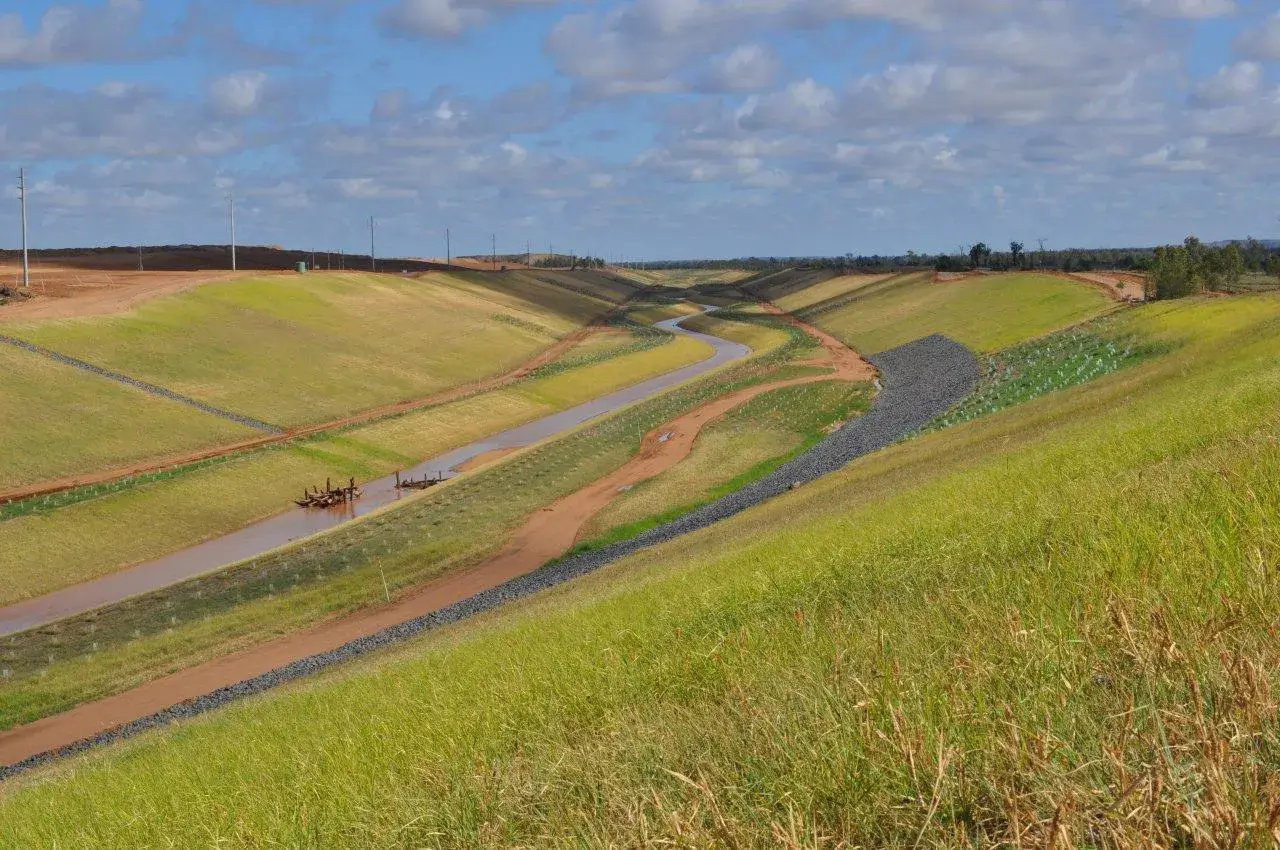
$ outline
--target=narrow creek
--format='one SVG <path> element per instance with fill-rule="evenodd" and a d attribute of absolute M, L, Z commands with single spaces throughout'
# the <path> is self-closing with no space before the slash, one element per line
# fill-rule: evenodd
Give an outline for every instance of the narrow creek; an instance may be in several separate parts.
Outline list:
<path fill-rule="evenodd" d="M 331 510 L 295 509 L 147 563 L 0 609 L 0 636 L 22 632 L 175 584 L 272 551 L 297 539 L 324 532 L 404 498 L 393 475 L 361 484 L 365 496 L 353 504 Z M 748 346 L 683 328 L 681 324 L 688 316 L 657 323 L 657 327 L 710 344 L 716 351 L 707 359 L 560 412 L 487 437 L 438 456 L 401 473 L 407 477 L 454 477 L 469 461 L 523 448 L 572 430 L 585 423 L 651 397 L 750 354 Z"/>

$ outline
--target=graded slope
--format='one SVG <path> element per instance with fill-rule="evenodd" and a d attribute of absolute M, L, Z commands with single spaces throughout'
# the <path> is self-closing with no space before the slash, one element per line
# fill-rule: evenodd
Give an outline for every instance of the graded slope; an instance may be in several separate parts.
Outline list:
<path fill-rule="evenodd" d="M 852 346 L 868 353 L 876 353 L 931 333 L 942 333 L 978 351 L 993 352 L 1092 317 L 1114 307 L 1114 303 L 1094 286 L 1058 277 L 1028 273 L 971 277 L 949 282 L 934 282 L 930 273 L 920 273 L 869 285 L 867 294 L 835 299 L 830 305 L 820 303 L 798 313 Z"/>
<path fill-rule="evenodd" d="M 5 324 L 7 334 L 268 423 L 289 427 L 326 421 L 373 407 L 419 397 L 505 371 L 612 308 L 611 302 L 554 284 L 523 278 L 522 274 L 452 277 L 441 273 L 414 278 L 348 273 L 249 278 L 209 284 L 174 296 L 148 301 L 125 315 Z"/>
<path fill-rule="evenodd" d="M 179 468 L 146 480 L 122 483 L 116 491 L 54 509 L 41 509 L 0 521 L 0 573 L 9 579 L 0 589 L 0 607 L 111 574 L 233 532 L 255 522 L 291 509 L 299 488 L 331 478 L 367 482 L 506 429 L 702 361 L 714 352 L 707 344 L 682 336 L 633 351 L 631 334 L 599 333 L 571 349 L 560 361 L 511 386 L 333 432 L 235 454 L 212 463 Z M 81 420 L 80 440 L 96 447 L 101 434 Z M 90 539 L 94 546 L 76 545 Z"/>
<path fill-rule="evenodd" d="M 74 368 L 11 345 L 0 344 L 0 443 L 0 492 L 44 479 L 129 463 L 144 458 L 261 436 L 257 430 Z"/>
<path fill-rule="evenodd" d="M 1265 847 L 1275 841 L 1271 778 L 1279 768 L 1276 617 L 1280 456 L 1274 431 L 1280 392 L 1280 299 L 1250 298 L 1143 307 L 1125 317 L 1137 331 L 1181 347 L 1145 365 L 887 450 L 767 506 L 511 610 L 429 638 L 392 659 L 341 672 L 326 683 L 240 706 L 204 723 L 99 755 L 10 792 L 0 804 L 0 845 L 415 845 L 439 841 L 488 846 L 681 845 L 1047 846 L 1218 843 Z"/>

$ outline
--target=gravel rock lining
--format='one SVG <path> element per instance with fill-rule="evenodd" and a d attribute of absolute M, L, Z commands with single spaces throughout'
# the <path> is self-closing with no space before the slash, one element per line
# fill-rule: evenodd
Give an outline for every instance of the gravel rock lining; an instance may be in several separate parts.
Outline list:
<path fill-rule="evenodd" d="M 709 526 L 793 488 L 843 468 L 854 459 L 886 447 L 927 424 L 972 393 L 981 375 L 978 361 L 967 348 L 943 336 L 934 335 L 870 358 L 883 376 L 885 387 L 870 411 L 824 439 L 820 444 L 783 466 L 764 479 L 685 516 L 627 541 L 557 562 L 438 611 L 355 640 L 335 650 L 300 660 L 258 677 L 181 704 L 75 744 L 0 769 L 0 781 L 22 772 L 163 726 L 197 716 L 241 699 L 319 672 L 443 626 L 450 625 L 594 571 L 641 550 Z"/>
<path fill-rule="evenodd" d="M 143 391 L 159 397 L 174 401 L 250 428 L 274 434 L 285 434 L 285 429 L 209 405 L 159 386 L 147 383 L 26 341 L 0 334 L 0 343 L 7 344 L 76 368 Z"/>

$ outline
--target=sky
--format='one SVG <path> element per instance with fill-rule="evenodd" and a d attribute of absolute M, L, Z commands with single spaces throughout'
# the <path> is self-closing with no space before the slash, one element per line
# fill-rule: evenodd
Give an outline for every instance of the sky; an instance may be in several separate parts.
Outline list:
<path fill-rule="evenodd" d="M 0 7 L 0 168 L 8 177 L 0 198 L 0 248 L 18 245 L 17 170 L 28 168 L 32 247 L 228 242 L 227 195 L 236 195 L 238 242 L 324 251 L 368 252 L 370 216 L 376 217 L 379 255 L 441 256 L 449 228 L 455 255 L 489 252 L 492 234 L 499 253 L 549 249 L 621 259 L 822 255 L 953 251 L 979 240 L 1001 248 L 1013 240 L 1053 247 L 1138 246 L 1201 239 L 1280 236 L 1280 3 L 1272 0 L 637 0 L 563 3 L 542 0 L 5 0 Z"/>

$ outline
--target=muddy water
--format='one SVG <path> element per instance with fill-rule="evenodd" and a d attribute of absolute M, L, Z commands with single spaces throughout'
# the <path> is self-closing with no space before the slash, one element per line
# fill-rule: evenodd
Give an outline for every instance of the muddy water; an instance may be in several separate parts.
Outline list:
<path fill-rule="evenodd" d="M 361 484 L 365 496 L 354 504 L 331 510 L 292 510 L 168 556 L 95 580 L 0 609 L 0 636 L 28 630 L 180 582 L 271 551 L 297 539 L 325 531 L 406 497 L 394 488 L 395 476 Z M 493 435 L 426 461 L 402 473 L 406 477 L 453 477 L 461 467 L 480 456 L 522 448 L 555 436 L 749 355 L 747 346 L 681 328 L 682 317 L 658 323 L 658 327 L 706 342 L 715 348 L 713 357 L 564 411 Z"/>

